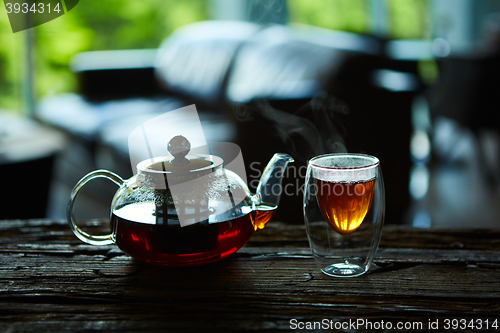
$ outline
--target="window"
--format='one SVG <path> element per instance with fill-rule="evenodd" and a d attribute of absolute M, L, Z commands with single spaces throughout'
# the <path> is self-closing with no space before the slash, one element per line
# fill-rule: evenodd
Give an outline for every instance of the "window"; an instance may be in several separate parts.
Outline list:
<path fill-rule="evenodd" d="M 38 97 L 72 91 L 76 90 L 76 79 L 68 67 L 71 57 L 79 52 L 95 50 L 155 48 L 176 28 L 192 22 L 208 19 L 207 0 L 180 1 L 176 0 L 86 0 L 79 2 L 75 8 L 61 17 L 31 29 L 13 34 L 5 11 L 0 12 L 0 109 L 21 109 L 23 102 L 22 84 L 26 77 L 27 63 L 26 51 L 27 39 L 32 36 L 33 81 L 35 97 Z"/>
<path fill-rule="evenodd" d="M 209 19 L 209 13 L 218 18 L 246 19 L 256 21 L 302 23 L 332 29 L 370 34 L 375 31 L 375 25 L 382 25 L 389 38 L 426 38 L 429 34 L 429 0 L 284 0 L 280 1 L 242 0 L 87 0 L 79 2 L 75 8 L 61 17 L 31 29 L 13 34 L 5 11 L 0 12 L 0 109 L 21 109 L 30 79 L 30 68 L 27 54 L 28 40 L 32 39 L 33 81 L 34 93 L 37 98 L 76 90 L 76 79 L 68 67 L 71 57 L 79 52 L 94 50 L 155 48 L 176 28 L 192 22 Z M 279 9 L 279 13 L 267 13 Z"/>

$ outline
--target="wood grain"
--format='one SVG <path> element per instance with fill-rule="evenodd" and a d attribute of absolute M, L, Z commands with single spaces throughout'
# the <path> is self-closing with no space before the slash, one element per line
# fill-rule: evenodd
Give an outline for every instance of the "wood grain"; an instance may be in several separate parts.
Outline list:
<path fill-rule="evenodd" d="M 374 265 L 368 274 L 354 279 L 336 279 L 325 276 L 315 266 L 303 227 L 274 222 L 253 237 L 249 243 L 229 259 L 205 266 L 188 268 L 165 268 L 146 265 L 135 261 L 114 246 L 91 246 L 82 243 L 72 235 L 65 221 L 32 220 L 28 221 L 0 221 L 0 332 L 40 332 L 113 331 L 126 332 L 149 331 L 277 331 L 290 329 L 290 320 L 294 318 L 304 322 L 326 319 L 336 321 L 356 320 L 360 318 L 376 321 L 419 321 L 427 327 L 429 319 L 455 318 L 500 320 L 500 230 L 469 230 L 415 229 L 399 226 L 385 226 L 380 248 Z M 106 233 L 108 226 L 100 221 L 89 221 L 84 226 L 93 233 Z"/>

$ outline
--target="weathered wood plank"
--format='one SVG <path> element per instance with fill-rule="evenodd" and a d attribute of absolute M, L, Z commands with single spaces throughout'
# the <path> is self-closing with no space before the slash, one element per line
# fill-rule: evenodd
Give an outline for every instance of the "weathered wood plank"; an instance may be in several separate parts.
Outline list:
<path fill-rule="evenodd" d="M 64 221 L 0 221 L 0 331 L 13 332 L 57 331 L 68 332 L 96 330 L 113 331 L 241 330 L 249 331 L 290 329 L 290 320 L 294 318 L 305 321 L 328 319 L 339 321 L 362 318 L 374 320 L 427 322 L 436 318 L 500 319 L 500 232 L 492 230 L 424 230 L 393 226 L 386 227 L 374 267 L 368 274 L 354 279 L 336 279 L 325 276 L 316 268 L 309 249 L 303 227 L 276 223 L 257 233 L 247 245 L 230 258 L 206 266 L 187 268 L 164 268 L 142 264 L 130 258 L 114 246 L 91 246 L 82 243 L 73 236 Z M 93 232 L 107 232 L 107 224 L 96 221 L 85 224 Z"/>

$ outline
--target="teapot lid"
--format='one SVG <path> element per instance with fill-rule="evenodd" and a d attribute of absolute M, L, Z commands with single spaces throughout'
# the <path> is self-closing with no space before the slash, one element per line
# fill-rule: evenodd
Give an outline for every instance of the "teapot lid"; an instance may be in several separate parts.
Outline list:
<path fill-rule="evenodd" d="M 177 135 L 170 140 L 168 144 L 167 149 L 172 156 L 153 158 L 140 162 L 137 166 L 138 170 L 155 173 L 188 173 L 192 174 L 197 172 L 203 173 L 212 172 L 213 169 L 223 165 L 223 159 L 215 155 L 197 154 L 188 155 L 191 149 L 191 145 L 188 139 L 181 135 Z"/>

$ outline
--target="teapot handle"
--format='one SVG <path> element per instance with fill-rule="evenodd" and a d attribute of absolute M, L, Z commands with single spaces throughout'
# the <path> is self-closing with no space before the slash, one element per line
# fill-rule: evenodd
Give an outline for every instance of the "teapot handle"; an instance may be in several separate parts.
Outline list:
<path fill-rule="evenodd" d="M 119 186 L 120 186 L 125 182 L 121 177 L 114 173 L 106 170 L 97 170 L 89 173 L 80 180 L 75 186 L 72 191 L 67 209 L 67 216 L 68 222 L 74 234 L 82 241 L 89 244 L 94 245 L 108 245 L 114 243 L 113 235 L 112 233 L 105 235 L 91 235 L 81 229 L 76 225 L 73 212 L 73 206 L 77 195 L 82 188 L 91 180 L 97 178 L 105 178 L 110 180 Z"/>

